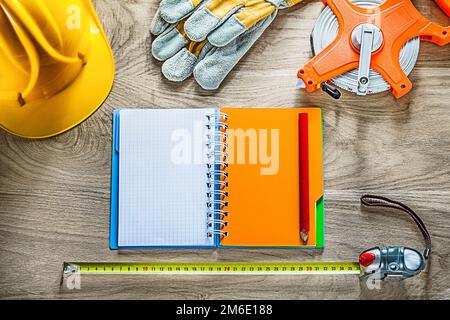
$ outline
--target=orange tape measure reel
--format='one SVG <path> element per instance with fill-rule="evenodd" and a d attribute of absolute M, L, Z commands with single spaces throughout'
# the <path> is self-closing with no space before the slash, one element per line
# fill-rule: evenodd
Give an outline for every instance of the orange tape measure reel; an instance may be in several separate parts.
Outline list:
<path fill-rule="evenodd" d="M 325 8 L 319 18 L 312 36 L 312 45 L 316 55 L 302 68 L 298 72 L 298 87 L 313 92 L 321 88 L 335 98 L 339 98 L 340 92 L 329 83 L 334 83 L 340 88 L 363 95 L 389 90 L 396 98 L 400 98 L 411 90 L 412 84 L 407 76 L 414 66 L 416 61 L 419 49 L 419 39 L 432 42 L 441 46 L 448 44 L 450 40 L 450 27 L 443 27 L 431 21 L 422 15 L 409 0 L 355 0 L 351 2 L 347 0 L 323 0 Z M 435 0 L 445 13 L 450 17 L 450 0 Z M 333 36 L 321 49 L 318 37 L 329 37 L 329 33 Z"/>

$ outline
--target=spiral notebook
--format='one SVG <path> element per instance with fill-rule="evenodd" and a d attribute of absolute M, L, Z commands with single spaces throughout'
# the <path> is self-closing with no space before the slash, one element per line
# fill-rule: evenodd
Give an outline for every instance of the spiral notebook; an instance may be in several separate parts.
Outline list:
<path fill-rule="evenodd" d="M 322 175 L 322 122 L 320 108 L 261 109 L 257 108 L 211 108 L 207 109 L 119 109 L 114 113 L 113 130 L 110 249 L 174 248 L 263 247 L 283 248 L 300 247 L 321 248 L 324 242 L 324 221 Z M 305 161 L 301 154 L 298 118 L 301 113 L 307 115 L 308 127 L 308 151 L 307 156 L 309 175 L 307 197 L 300 197 L 299 160 Z M 310 233 L 306 245 L 300 238 L 300 207 L 301 199 L 307 199 Z"/>

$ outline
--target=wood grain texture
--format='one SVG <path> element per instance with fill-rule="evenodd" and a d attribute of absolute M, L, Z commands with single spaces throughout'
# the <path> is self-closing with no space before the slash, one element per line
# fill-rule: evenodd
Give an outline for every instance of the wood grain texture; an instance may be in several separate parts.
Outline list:
<path fill-rule="evenodd" d="M 150 57 L 151 36 L 149 32 L 150 22 L 158 4 L 158 0 L 95 0 L 94 4 L 112 45 L 116 60 L 116 79 L 113 90 L 105 104 L 87 121 L 73 130 L 55 138 L 41 141 L 28 141 L 0 132 L 0 298 L 78 298 L 199 299 L 242 298 L 261 299 L 270 298 L 303 299 L 322 298 L 341 299 L 364 298 L 401 299 L 450 298 L 450 50 L 423 43 L 418 63 L 410 77 L 414 85 L 412 93 L 397 101 L 388 93 L 363 98 L 344 93 L 341 100 L 336 101 L 321 93 L 305 94 L 294 89 L 296 70 L 310 58 L 309 34 L 322 7 L 319 1 L 306 1 L 297 8 L 285 10 L 230 75 L 219 90 L 212 92 L 201 90 L 191 78 L 182 84 L 171 83 L 162 77 L 159 63 Z M 112 112 L 119 107 L 208 107 L 220 105 L 250 107 L 279 107 L 318 106 L 324 109 L 324 161 L 326 221 L 326 249 L 322 251 L 278 250 L 201 250 L 114 252 L 108 249 Z M 397 244 L 421 248 L 423 244 L 419 233 L 407 217 L 390 211 L 382 214 L 360 209 L 359 196 L 366 192 L 381 194 L 406 202 L 422 216 L 430 231 L 434 246 L 428 271 L 408 281 L 384 284 L 381 290 L 369 290 L 356 277 L 348 276 L 295 277 L 291 276 L 219 277 L 82 277 L 82 290 L 70 291 L 60 287 L 61 266 L 64 260 L 149 261 L 259 261 L 354 260 L 361 251 L 375 245 Z M 423 13 L 444 25 L 449 22 L 430 0 L 416 0 Z"/>

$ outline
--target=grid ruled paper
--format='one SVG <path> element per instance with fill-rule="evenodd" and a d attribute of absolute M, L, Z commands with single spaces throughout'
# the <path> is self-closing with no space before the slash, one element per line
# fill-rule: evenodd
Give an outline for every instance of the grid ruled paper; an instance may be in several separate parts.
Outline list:
<path fill-rule="evenodd" d="M 206 115 L 214 114 L 214 109 L 165 110 L 159 109 L 149 109 L 143 110 L 136 109 L 120 111 L 119 183 L 118 246 L 125 247 L 177 246 L 213 246 L 213 239 L 206 236 L 208 231 L 206 210 L 207 194 L 207 167 L 204 160 L 206 150 Z"/>

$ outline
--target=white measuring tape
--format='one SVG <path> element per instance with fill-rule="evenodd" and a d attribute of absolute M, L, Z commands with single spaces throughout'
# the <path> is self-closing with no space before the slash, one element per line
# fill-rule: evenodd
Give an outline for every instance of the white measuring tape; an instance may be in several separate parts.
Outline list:
<path fill-rule="evenodd" d="M 331 9 L 327 5 L 321 13 L 316 23 L 313 31 L 311 35 L 311 43 L 315 55 L 324 49 L 337 37 L 339 26 L 337 18 Z M 410 74 L 416 64 L 420 48 L 420 41 L 419 36 L 407 41 L 401 50 L 399 59 L 402 70 L 408 75 Z M 354 92 L 358 92 L 358 68 L 332 79 L 333 83 L 340 88 L 349 91 Z M 370 69 L 369 76 L 369 81 L 367 91 L 368 94 L 377 93 L 390 90 L 390 86 L 378 72 Z M 360 7 L 369 8 L 373 8 L 382 4 L 385 0 L 351 0 L 351 2 Z"/>

